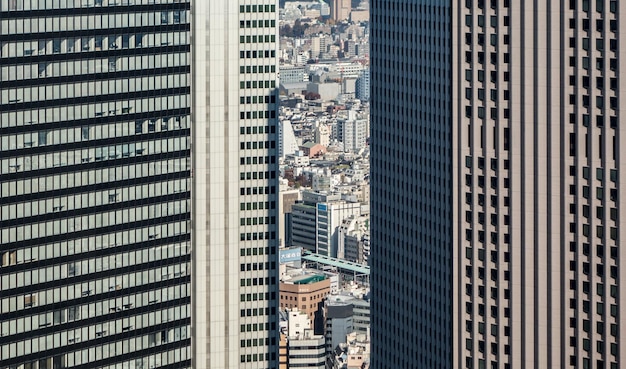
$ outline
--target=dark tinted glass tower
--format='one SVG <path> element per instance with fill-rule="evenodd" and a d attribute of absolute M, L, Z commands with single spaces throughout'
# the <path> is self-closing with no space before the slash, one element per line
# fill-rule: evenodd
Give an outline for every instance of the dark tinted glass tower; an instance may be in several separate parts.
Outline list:
<path fill-rule="evenodd" d="M 452 190 L 451 63 L 450 6 L 438 1 L 372 1 L 371 6 L 371 94 L 372 114 L 371 137 L 371 209 L 372 252 L 370 261 L 372 269 L 372 367 L 445 368 L 451 366 L 452 318 Z"/>

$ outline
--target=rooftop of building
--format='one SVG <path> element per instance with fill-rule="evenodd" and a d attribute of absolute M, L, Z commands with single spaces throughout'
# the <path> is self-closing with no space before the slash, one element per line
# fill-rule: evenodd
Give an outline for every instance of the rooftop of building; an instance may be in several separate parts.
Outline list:
<path fill-rule="evenodd" d="M 291 282 L 295 284 L 307 284 L 316 283 L 322 281 L 326 279 L 326 276 L 322 275 L 314 274 L 316 275 L 305 275 L 298 277 L 292 279 Z"/>
<path fill-rule="evenodd" d="M 298 284 L 300 285 L 316 283 L 328 279 L 328 274 L 318 270 L 314 269 L 303 268 L 295 267 L 288 267 L 281 276 L 280 279 L 281 283 L 294 284 Z"/>

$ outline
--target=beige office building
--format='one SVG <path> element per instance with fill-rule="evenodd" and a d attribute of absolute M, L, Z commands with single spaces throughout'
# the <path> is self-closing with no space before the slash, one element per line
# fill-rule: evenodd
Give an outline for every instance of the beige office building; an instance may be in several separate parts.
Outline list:
<path fill-rule="evenodd" d="M 372 7 L 372 243 L 372 367 L 532 368 L 620 368 L 626 356 L 624 310 L 620 305 L 626 276 L 618 269 L 626 260 L 621 230 L 626 229 L 626 200 L 618 188 L 626 179 L 621 129 L 626 122 L 620 97 L 626 92 L 626 81 L 618 76 L 626 67 L 622 35 L 626 34 L 625 22 L 619 18 L 626 13 L 625 1 L 543 1 L 473 0 L 434 5 L 427 1 L 390 1 Z M 416 354 L 396 356 L 389 349 Z M 394 316 L 398 323 L 389 323 L 386 316 Z"/>
<path fill-rule="evenodd" d="M 351 0 L 330 0 L 331 4 L 331 10 L 330 17 L 336 21 L 343 21 L 348 19 L 350 14 L 351 8 Z"/>
<path fill-rule="evenodd" d="M 625 351 L 618 338 L 624 330 L 619 305 L 619 290 L 623 288 L 618 270 L 621 261 L 619 229 L 625 229 L 624 217 L 617 214 L 626 207 L 625 198 L 618 196 L 618 184 L 626 179 L 623 159 L 620 155 L 620 123 L 618 97 L 626 85 L 617 72 L 626 65 L 618 53 L 618 35 L 625 32 L 623 24 L 618 27 L 618 17 L 626 11 L 623 1 L 620 9 L 615 1 L 579 1 L 557 2 L 505 1 L 493 8 L 487 1 L 481 9 L 478 1 L 470 8 L 458 4 L 454 10 L 456 23 L 453 34 L 453 102 L 454 204 L 454 296 L 458 298 L 453 311 L 454 367 L 479 367 L 483 366 L 552 368 L 557 367 L 616 368 Z"/>

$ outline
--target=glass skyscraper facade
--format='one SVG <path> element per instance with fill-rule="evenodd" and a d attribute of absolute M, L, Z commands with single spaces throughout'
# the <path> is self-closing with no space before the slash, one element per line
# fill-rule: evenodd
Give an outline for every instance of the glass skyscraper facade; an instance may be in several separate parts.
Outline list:
<path fill-rule="evenodd" d="M 491 0 L 443 1 L 373 0 L 372 5 L 372 174 L 372 367 L 400 367 L 502 368 L 619 368 L 626 351 L 620 339 L 626 323 L 619 303 L 626 281 L 619 269 L 626 260 L 621 230 L 626 229 L 626 196 L 621 196 L 620 184 L 626 181 L 621 129 L 625 122 L 620 94 L 626 91 L 624 45 L 626 2 L 613 0 L 525 1 Z"/>
<path fill-rule="evenodd" d="M 190 2 L 182 0 L 45 0 L 4 0 L 0 2 L 0 212 L 0 281 L 0 368 L 182 368 L 190 366 L 191 319 L 190 242 Z"/>
<path fill-rule="evenodd" d="M 452 273 L 451 269 L 452 229 L 451 124 L 451 66 L 450 7 L 446 1 L 372 1 L 371 6 L 371 173 L 371 275 L 372 368 L 450 368 L 452 334 Z"/>

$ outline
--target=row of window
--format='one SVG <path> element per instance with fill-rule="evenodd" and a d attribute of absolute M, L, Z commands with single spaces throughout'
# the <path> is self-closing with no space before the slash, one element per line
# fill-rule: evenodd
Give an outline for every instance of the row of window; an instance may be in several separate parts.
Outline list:
<path fill-rule="evenodd" d="M 16 341 L 25 345 L 29 345 L 29 340 L 45 340 L 47 345 L 36 350 L 31 348 L 31 353 L 24 352 L 26 355 L 57 348 L 86 341 L 100 338 L 148 328 L 157 325 L 181 320 L 189 317 L 190 305 L 183 305 L 185 306 L 173 307 L 164 310 L 129 316 L 122 318 L 108 321 L 103 323 L 93 324 L 74 329 L 64 330 L 62 324 L 51 334 L 37 337 L 39 332 L 35 330 L 28 340 Z M 185 327 L 167 328 L 161 336 L 161 340 L 165 343 L 179 340 L 181 335 L 185 339 L 187 334 Z M 9 338 L 4 342 L 9 342 Z M 49 345 L 52 340 L 52 346 Z"/>
<path fill-rule="evenodd" d="M 189 65 L 189 53 L 168 51 L 167 53 L 123 56 L 113 56 L 101 58 L 82 58 L 78 60 L 71 60 L 63 61 L 13 64 L 5 63 L 0 67 L 0 74 L 5 82 L 56 77 L 75 77 L 71 80 L 63 81 L 55 86 L 50 84 L 50 88 L 60 88 L 73 81 L 95 82 L 93 74 L 116 72 L 143 71 L 164 68 L 171 68 Z M 45 86 L 45 81 L 35 87 L 30 82 L 19 87 L 37 89 Z"/>
<path fill-rule="evenodd" d="M 249 142 L 251 141 L 244 142 L 240 142 L 240 148 L 241 150 L 262 149 L 270 149 L 268 148 L 275 149 L 276 147 L 276 141 L 272 140 L 274 141 L 259 141 Z"/>
<path fill-rule="evenodd" d="M 240 210 L 253 210 L 262 209 L 260 210 L 267 209 L 275 209 L 276 207 L 276 201 L 266 201 L 264 202 L 244 202 L 240 203 Z"/>
<path fill-rule="evenodd" d="M 183 341 L 189 338 L 191 330 L 189 325 L 179 327 L 136 336 L 115 342 L 108 342 L 104 344 L 67 353 L 55 357 L 53 366 L 43 366 L 50 369 L 67 368 L 77 365 L 86 365 L 109 358 L 114 358 L 126 353 L 130 353 L 173 342 Z M 2 345 L 2 357 L 8 359 L 28 355 L 37 357 L 34 353 L 48 354 L 47 350 L 52 350 L 53 347 L 61 347 L 61 334 L 49 335 L 51 336 L 30 339 L 6 345 Z M 73 348 L 86 347 L 85 343 L 78 345 L 68 346 Z M 39 365 L 39 369 L 43 368 L 40 360 Z M 164 354 L 157 355 L 160 360 Z M 155 363 L 157 359 L 155 356 L 153 360 Z"/>
<path fill-rule="evenodd" d="M 490 253 L 490 259 L 492 263 L 496 266 L 500 266 L 504 267 L 506 264 L 498 265 L 498 251 L 494 250 L 493 249 Z M 477 256 L 479 261 L 484 263 L 486 259 L 485 258 L 486 250 L 480 246 L 477 247 L 478 251 Z M 474 256 L 474 248 L 470 246 L 465 247 L 465 258 L 471 261 Z M 504 258 L 504 263 L 511 263 L 511 253 L 508 251 L 503 252 Z M 493 274 L 495 269 L 492 269 Z"/>
<path fill-rule="evenodd" d="M 595 47 L 597 51 L 604 51 L 605 44 L 605 40 L 601 38 L 595 38 Z M 609 50 L 612 52 L 617 52 L 617 39 L 608 39 Z M 590 46 L 590 38 L 582 38 L 582 49 L 589 52 Z M 577 38 L 571 37 L 569 41 L 569 46 L 575 49 L 576 45 Z"/>
<path fill-rule="evenodd" d="M 591 321 L 587 319 L 582 319 L 582 331 L 586 333 L 590 333 L 592 329 Z M 618 324 L 610 324 L 610 336 L 617 338 L 618 336 Z M 578 323 L 578 319 L 574 317 L 569 319 L 569 328 L 577 328 L 579 324 Z M 598 331 L 604 333 L 604 328 L 605 322 L 597 322 L 597 327 L 596 325 Z M 612 306 L 611 309 L 612 313 L 613 311 L 617 312 L 617 306 Z M 615 316 L 617 315 L 612 315 Z"/>
<path fill-rule="evenodd" d="M 60 242 L 31 246 L 31 245 L 18 249 L 3 251 L 1 267 L 8 267 L 23 264 L 27 267 L 32 267 L 31 263 L 49 264 L 48 260 L 97 251 L 104 249 L 115 248 L 108 251 L 113 253 L 131 246 L 151 240 L 156 240 L 150 235 L 169 235 L 184 234 L 188 236 L 191 229 L 189 221 L 179 221 L 151 226 L 113 233 L 95 236 L 66 240 Z M 173 253 L 179 255 L 185 255 L 190 253 L 190 246 L 189 241 L 167 245 L 168 253 Z M 162 248 L 167 246 L 162 246 L 149 250 L 154 250 L 155 254 L 150 251 L 141 251 L 141 258 L 137 255 L 138 261 L 154 260 L 165 252 Z M 37 276 L 32 274 L 30 283 L 38 283 Z M 7 286 L 12 282 L 6 279 Z"/>
<path fill-rule="evenodd" d="M 486 335 L 486 324 L 483 322 L 477 322 L 477 333 L 481 335 Z M 469 333 L 474 333 L 474 322 L 470 320 L 466 320 L 465 325 L 465 331 Z M 490 324 L 490 334 L 495 337 L 498 337 L 499 327 L 497 324 Z M 510 337 L 511 333 L 511 328 L 508 326 L 504 326 L 504 333 L 503 331 L 505 337 Z"/>
<path fill-rule="evenodd" d="M 270 298 L 270 293 L 264 292 L 266 293 L 254 293 L 240 294 L 240 302 L 264 301 L 272 301 L 274 300 Z M 258 329 L 250 330 L 250 329 L 247 331 L 255 331 Z M 275 296 L 275 292 L 273 292 L 271 294 Z M 241 331 L 245 333 L 246 330 Z M 242 325 L 243 328 L 246 325 Z M 268 324 L 270 323 L 266 323 L 264 324 Z M 259 327 L 259 329 L 263 329 L 261 328 Z"/>
<path fill-rule="evenodd" d="M 276 156 L 263 156 L 253 157 L 247 156 L 249 157 L 240 157 L 240 165 L 247 165 L 268 164 L 275 164 L 276 162 Z M 255 208 L 256 210 L 256 206 L 255 204 Z M 245 209 L 240 209 L 243 210 Z"/>
<path fill-rule="evenodd" d="M 252 59 L 261 58 L 275 58 L 276 56 L 276 51 L 274 50 L 257 50 L 259 51 L 254 50 L 256 51 L 240 51 L 240 59 L 249 59 L 254 58 Z"/>
<path fill-rule="evenodd" d="M 174 278 L 167 265 L 151 269 L 123 274 L 84 282 L 80 282 L 40 291 L 36 292 L 31 291 L 24 295 L 5 297 L 1 299 L 2 303 L 2 314 L 13 313 L 22 310 L 44 305 L 61 303 L 83 297 L 95 296 L 107 293 L 119 291 L 152 283 L 159 282 L 164 282 L 169 279 Z M 180 266 L 181 270 L 189 270 L 189 263 L 185 263 Z"/>
<path fill-rule="evenodd" d="M 88 149 L 82 149 L 38 155 L 30 155 L 4 159 L 0 160 L 0 174 L 35 171 L 53 168 L 58 168 L 94 162 L 99 162 L 124 158 L 130 158 L 138 156 L 156 154 L 178 152 L 189 148 L 187 136 L 160 140 L 141 141 L 137 143 L 99 147 Z M 153 163 L 144 163 L 144 174 L 151 175 L 164 174 L 172 170 L 162 165 L 157 165 Z M 176 166 L 175 171 L 182 171 L 188 168 L 179 160 L 175 160 L 167 164 Z"/>
<path fill-rule="evenodd" d="M 276 238 L 276 232 L 250 232 L 246 233 L 240 233 L 240 241 L 245 241 L 268 240 L 275 240 Z"/>
<path fill-rule="evenodd" d="M 33 35 L 42 36 L 47 33 L 54 32 L 86 32 L 97 30 L 133 28 L 163 26 L 171 24 L 188 24 L 189 16 L 188 11 L 180 10 L 156 12 L 152 11 L 125 13 L 106 13 L 86 15 L 75 15 L 71 11 L 61 16 L 45 17 L 32 17 L 3 19 L 0 23 L 0 28 L 4 33 L 1 35 Z M 7 0 L 10 2 L 16 0 Z"/>
<path fill-rule="evenodd" d="M 595 57 L 595 69 L 600 70 L 598 71 L 605 72 L 606 67 L 605 58 L 601 57 Z M 582 62 L 580 66 L 585 70 L 590 70 L 588 69 L 593 68 L 593 64 L 590 63 L 594 60 L 591 58 L 584 55 L 581 59 Z M 616 72 L 618 64 L 616 58 L 609 58 L 609 70 Z M 572 55 L 569 59 L 569 66 L 577 69 L 577 57 Z"/>
<path fill-rule="evenodd" d="M 489 75 L 491 83 L 498 83 L 498 77 L 499 71 L 491 71 Z M 473 70 L 469 69 L 465 69 L 465 80 L 469 82 L 473 82 Z M 485 82 L 485 70 L 477 70 L 477 82 Z M 510 73 L 506 71 L 502 72 L 504 82 L 509 82 L 510 78 Z"/>
<path fill-rule="evenodd" d="M 13 135 L 4 135 L 0 136 L 0 151 L 8 151 L 25 148 L 47 145 L 54 145 L 92 140 L 96 140 L 112 138 L 120 138 L 138 134 L 178 130 L 188 128 L 188 116 L 162 116 L 149 119 L 145 119 L 125 122 L 114 122 L 102 124 L 95 124 L 87 126 L 65 128 L 56 130 L 46 130 L 34 131 Z"/>
<path fill-rule="evenodd" d="M 114 364 L 108 365 L 98 366 L 98 369 L 119 369 L 121 364 L 121 368 L 155 368 L 170 365 L 175 365 L 176 368 L 185 369 L 191 369 L 191 360 L 190 345 L 185 345 L 184 347 L 157 353 L 137 359 L 133 359 Z M 29 368 L 25 367 L 24 369 L 36 369 L 34 368 Z"/>
<path fill-rule="evenodd" d="M 65 308 L 50 310 L 39 314 L 29 315 L 15 319 L 7 319 L 2 321 L 2 328 L 5 336 L 10 336 L 77 321 L 95 318 L 122 311 L 128 312 L 132 309 L 150 306 L 156 307 L 158 303 L 165 303 L 186 297 L 189 286 L 172 286 L 146 292 L 126 295 L 122 297 L 107 299 L 93 303 L 73 305 Z M 168 321 L 179 318 L 172 309 L 165 307 L 161 311 L 161 321 Z M 81 342 L 79 338 L 67 343 L 76 343 Z M 75 333 L 70 338 L 82 337 Z"/>
<path fill-rule="evenodd" d="M 265 347 L 269 346 L 270 342 L 270 338 L 265 337 L 267 338 L 249 339 L 240 341 L 240 347 L 259 347 L 257 346 Z M 244 315 L 244 310 L 241 311 L 241 316 L 254 316 L 269 315 L 269 309 L 266 307 L 264 315 L 262 309 L 258 309 L 258 310 L 258 314 L 256 311 L 253 315 L 250 311 Z M 257 310 L 257 309 L 247 309 L 253 311 Z"/>
<path fill-rule="evenodd" d="M 270 251 L 270 247 L 265 246 L 267 247 L 255 247 L 241 248 L 240 251 L 240 256 L 265 255 L 271 255 L 275 254 L 275 248 Z"/>
<path fill-rule="evenodd" d="M 275 119 L 276 117 L 276 111 L 274 110 L 267 110 L 263 111 L 241 111 L 240 114 L 240 118 L 241 120 L 248 119 Z M 256 82 L 253 82 L 253 87 L 251 88 L 256 88 Z M 267 82 L 266 80 L 266 84 L 267 86 Z M 274 85 L 274 83 L 271 84 Z"/>
<path fill-rule="evenodd" d="M 273 34 L 271 35 L 256 35 L 240 36 L 240 42 L 241 44 L 248 43 L 271 43 L 276 42 L 276 38 Z"/>
<path fill-rule="evenodd" d="M 0 97 L 0 104 L 13 104 L 45 101 L 48 104 L 54 104 L 57 100 L 86 98 L 96 96 L 101 96 L 102 100 L 107 100 L 108 94 L 135 94 L 139 92 L 167 89 L 172 89 L 188 87 L 189 83 L 189 75 L 185 73 L 145 77 L 133 77 L 100 81 L 68 83 L 27 88 L 15 88 L 2 90 Z M 109 115 L 126 114 L 133 112 L 133 105 L 128 105 L 120 109 L 112 109 L 95 112 L 94 117 Z"/>
<path fill-rule="evenodd" d="M 592 217 L 591 212 L 592 207 L 588 205 L 583 205 L 582 208 L 582 213 L 581 213 L 583 217 L 588 219 Z M 597 206 L 595 214 L 597 219 L 604 220 L 605 218 L 605 208 L 602 206 Z M 617 208 L 609 208 L 609 215 L 611 220 L 617 221 L 617 214 L 618 216 Z M 578 209 L 576 204 L 570 204 L 570 214 L 576 215 Z M 615 201 L 616 197 L 611 200 Z M 601 233 L 603 232 L 598 232 Z"/>
<path fill-rule="evenodd" d="M 39 200 L 33 200 L 5 205 L 1 206 L 2 221 L 3 221 L 53 213 L 57 213 L 90 208 L 119 202 L 121 207 L 126 201 L 143 200 L 149 201 L 150 198 L 165 196 L 189 191 L 189 179 L 180 179 L 176 180 L 120 188 L 106 189 L 102 191 L 92 191 L 64 196 L 57 196 L 50 198 Z"/>
<path fill-rule="evenodd" d="M 490 46 L 498 46 L 498 34 L 489 34 Z M 476 35 L 477 39 L 477 45 L 481 46 L 485 46 L 485 34 L 480 33 Z M 473 34 L 469 32 L 465 34 L 465 43 L 470 46 L 474 46 L 473 42 Z M 507 34 L 502 35 L 504 45 L 509 45 L 510 41 L 510 36 Z M 492 60 L 495 58 L 492 56 Z M 497 56 L 494 57 L 497 59 Z"/>
<path fill-rule="evenodd" d="M 269 5 L 262 5 L 258 4 L 260 5 L 240 5 L 240 13 L 273 13 L 276 11 L 276 6 L 275 4 Z"/>
<path fill-rule="evenodd" d="M 268 361 L 270 360 L 275 361 L 276 359 L 276 353 L 272 351 L 271 355 L 270 353 L 260 354 L 253 354 L 241 355 L 240 358 L 240 362 L 242 363 L 247 362 Z"/>
<path fill-rule="evenodd" d="M 605 90 L 605 82 L 607 79 L 609 82 L 608 86 L 611 91 L 617 91 L 617 78 L 609 78 L 605 79 L 604 77 L 596 77 L 596 83 L 595 88 L 601 90 Z M 583 87 L 584 89 L 588 89 L 591 87 L 590 80 L 590 76 L 582 76 L 580 87 Z M 570 83 L 569 81 L 570 86 L 575 87 L 578 85 L 576 76 L 570 76 Z M 588 114 L 587 117 L 588 119 Z"/>
<path fill-rule="evenodd" d="M 589 314 L 591 312 L 591 308 L 592 304 L 589 300 L 582 300 L 582 309 L 579 309 L 578 300 L 574 298 L 572 298 L 569 305 L 570 309 L 576 309 L 577 311 L 581 311 L 585 314 Z M 595 311 L 599 316 L 605 316 L 605 302 L 596 302 Z M 616 318 L 617 316 L 617 305 L 613 304 L 609 304 L 611 317 Z"/>
<path fill-rule="evenodd" d="M 276 21 L 273 19 L 269 20 L 240 20 L 240 28 L 270 28 L 274 29 L 276 26 Z"/>
<path fill-rule="evenodd" d="M 603 33 L 605 28 L 604 25 L 608 18 L 596 19 L 596 32 Z M 585 32 L 590 32 L 590 20 L 587 18 L 583 18 L 581 21 L 582 30 Z M 608 19 L 609 25 L 609 31 L 613 33 L 617 33 L 617 20 L 613 19 Z M 577 18 L 569 18 L 569 28 L 573 30 L 577 28 Z"/>
<path fill-rule="evenodd" d="M 595 237 L 602 240 L 607 236 L 607 229 L 609 238 L 613 241 L 617 241 L 618 237 L 618 229 L 615 227 L 606 227 L 602 225 L 597 225 L 596 228 Z M 582 228 L 580 233 L 585 237 L 593 237 L 594 235 L 592 226 L 588 224 L 582 224 Z M 575 234 L 579 233 L 578 230 L 578 223 L 569 223 L 569 229 L 570 233 Z M 615 218 L 611 220 L 616 220 Z"/>
<path fill-rule="evenodd" d="M 97 228 L 102 228 L 125 225 L 132 220 L 136 222 L 158 219 L 165 217 L 186 214 L 190 212 L 191 208 L 188 200 L 186 201 L 174 201 L 152 205 L 138 207 L 138 206 L 128 209 L 88 215 L 45 221 L 14 227 L 2 229 L 2 235 L 1 240 L 3 244 L 35 239 L 41 237 L 48 237 L 86 230 L 94 230 Z"/>
<path fill-rule="evenodd" d="M 71 173 L 58 173 L 51 175 L 30 178 L 13 181 L 6 180 L 1 183 L 1 189 L 4 197 L 67 189 L 67 186 L 76 187 L 94 185 L 105 183 L 111 183 L 115 187 L 115 181 L 137 179 L 147 177 L 154 176 L 157 171 L 162 175 L 166 175 L 170 174 L 174 177 L 180 177 L 174 174 L 183 172 L 190 169 L 189 157 L 176 159 L 164 160 L 100 169 L 71 171 Z M 98 182 L 93 181 L 97 178 Z"/>
<path fill-rule="evenodd" d="M 593 5 L 593 0 L 581 0 L 581 7 L 582 11 L 586 12 L 590 12 L 590 1 Z M 605 10 L 604 5 L 605 1 L 603 0 L 596 0 L 596 11 L 602 14 Z M 617 0 L 609 0 L 609 8 L 608 10 L 612 13 L 616 13 L 617 7 Z M 577 5 L 580 0 L 569 0 L 569 10 L 577 10 Z"/>
<path fill-rule="evenodd" d="M 180 110 L 187 109 L 190 103 L 190 96 L 187 94 L 153 97 L 146 97 L 138 99 L 125 99 L 127 100 L 116 99 L 116 94 L 111 94 L 104 97 L 119 100 L 102 103 L 81 104 L 78 102 L 74 105 L 70 105 L 46 108 L 40 108 L 34 107 L 26 110 L 22 110 L 11 112 L 5 112 L 0 110 L 0 127 L 9 127 L 48 123 L 53 123 L 73 121 L 82 119 L 87 120 L 95 118 L 108 116 L 110 111 L 121 112 L 128 108 L 128 113 L 132 112 L 135 114 L 143 113 L 150 116 L 154 115 L 154 112 L 168 110 Z M 66 100 L 60 100 L 65 104 Z M 170 92 L 167 90 L 161 90 L 165 92 Z"/>
<path fill-rule="evenodd" d="M 183 31 L 178 32 L 144 33 L 111 35 L 105 36 L 90 36 L 66 38 L 45 39 L 41 39 L 34 41 L 10 41 L 2 42 L 0 49 L 0 57 L 7 58 L 30 56 L 37 56 L 95 51 L 126 49 L 151 47 L 160 46 L 170 46 L 185 45 L 189 44 L 189 32 Z M 76 55 L 75 58 L 81 58 L 83 55 Z M 10 63 L 11 59 L 5 62 Z"/>
<path fill-rule="evenodd" d="M 493 28 L 498 29 L 498 16 L 494 15 L 489 17 L 489 25 Z M 476 23 L 478 27 L 485 27 L 485 15 L 480 14 L 476 16 L 477 21 Z M 474 15 L 465 15 L 465 25 L 471 29 L 473 29 L 473 21 Z M 507 28 L 510 24 L 510 19 L 508 15 L 501 17 L 503 21 L 503 26 Z"/>
<path fill-rule="evenodd" d="M 264 217 L 254 217 L 240 218 L 240 226 L 251 225 L 276 224 L 276 217 L 272 216 L 273 217 L 266 216 Z"/>
<path fill-rule="evenodd" d="M 276 104 L 276 95 L 272 94 L 271 95 L 257 96 L 239 96 L 239 104 L 260 104 L 264 103 L 269 104 Z M 272 126 L 272 132 L 270 133 L 275 133 L 275 126 Z M 267 126 L 265 132 L 268 133 Z M 242 131 L 241 134 L 245 134 Z"/>
<path fill-rule="evenodd" d="M 617 262 L 618 258 L 618 250 L 617 246 L 609 246 L 609 254 L 612 261 Z M 600 258 L 604 258 L 605 254 L 605 249 L 603 245 L 599 244 L 600 245 L 596 245 L 596 256 Z M 582 255 L 589 257 L 590 255 L 590 244 L 585 242 L 582 245 Z M 577 243 L 573 240 L 570 244 L 570 252 L 576 253 L 578 248 Z M 615 297 L 613 293 L 613 285 L 611 288 L 611 296 Z M 588 290 L 585 290 L 584 293 L 588 293 Z M 600 294 L 600 292 L 597 293 Z"/>
<path fill-rule="evenodd" d="M 485 161 L 486 161 L 484 157 L 477 157 L 477 168 L 482 171 L 485 167 Z M 499 170 L 498 169 L 498 159 L 492 158 L 490 161 L 490 168 L 495 171 Z M 472 163 L 473 157 L 471 156 L 465 156 L 465 167 L 472 169 Z M 510 166 L 510 161 L 507 159 L 503 159 L 503 170 L 509 170 Z"/>
<path fill-rule="evenodd" d="M 114 270 L 118 268 L 126 268 L 130 266 L 140 266 L 144 264 L 159 261 L 168 257 L 176 257 L 187 255 L 186 250 L 180 246 L 170 245 L 172 247 L 160 246 L 156 248 L 139 250 L 106 256 L 100 256 L 93 258 L 46 267 L 6 274 L 2 275 L 3 289 L 8 291 L 26 286 L 34 286 L 48 282 L 58 282 L 63 283 L 64 279 L 80 276 L 82 275 L 88 277 L 92 274 L 102 272 Z M 187 275 L 189 271 L 181 269 L 181 265 L 176 265 L 169 268 L 168 276 L 172 278 L 176 278 Z"/>
<path fill-rule="evenodd" d="M 473 9 L 473 7 L 474 1 L 476 1 L 476 6 L 480 9 L 485 9 L 485 2 L 488 0 L 469 0 L 465 0 L 465 7 L 469 9 Z M 499 0 L 489 0 L 490 4 L 491 9 L 496 9 L 498 5 Z M 510 6 L 510 0 L 502 0 L 504 1 L 500 1 L 500 3 L 503 8 L 509 8 Z"/>
<path fill-rule="evenodd" d="M 45 10 L 65 9 L 88 8 L 112 6 L 116 7 L 123 6 L 148 5 L 151 7 L 156 4 L 181 3 L 189 3 L 189 0 L 174 0 L 176 1 L 166 0 L 59 0 L 55 1 L 43 0 L 13 0 L 6 2 L 2 2 L 0 6 L 0 11 Z"/>
<path fill-rule="evenodd" d="M 595 101 L 595 107 L 601 110 L 605 108 L 605 96 L 596 96 Z M 618 103 L 617 102 L 617 97 L 609 97 L 609 108 L 615 112 L 616 112 Z M 582 107 L 589 108 L 590 106 L 590 95 L 582 95 Z M 577 94 L 570 94 L 569 99 L 569 103 L 574 106 L 579 105 L 577 99 Z M 599 119 L 603 119 L 603 117 L 598 115 Z"/>

